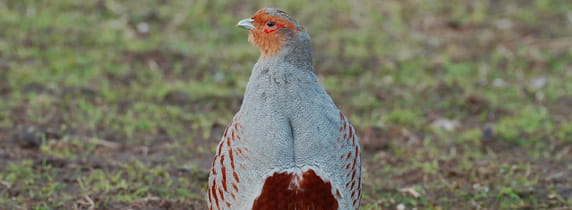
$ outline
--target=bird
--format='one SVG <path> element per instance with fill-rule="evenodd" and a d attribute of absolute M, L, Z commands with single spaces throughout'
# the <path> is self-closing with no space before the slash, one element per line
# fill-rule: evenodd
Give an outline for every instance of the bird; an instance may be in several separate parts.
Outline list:
<path fill-rule="evenodd" d="M 360 147 L 356 131 L 348 119 L 338 108 L 318 80 L 312 64 L 312 44 L 308 32 L 283 10 L 272 8 L 264 8 L 259 10 L 251 17 L 239 21 L 236 26 L 248 30 L 248 41 L 259 49 L 260 55 L 251 72 L 241 107 L 227 126 L 217 147 L 210 171 L 206 196 L 208 209 L 246 209 L 261 210 L 265 209 L 280 210 L 285 209 L 312 210 L 359 209 L 362 187 Z"/>

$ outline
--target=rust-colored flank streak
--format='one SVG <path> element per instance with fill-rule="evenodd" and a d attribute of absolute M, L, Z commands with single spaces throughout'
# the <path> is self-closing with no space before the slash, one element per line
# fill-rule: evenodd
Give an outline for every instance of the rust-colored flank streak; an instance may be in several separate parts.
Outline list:
<path fill-rule="evenodd" d="M 293 179 L 295 179 L 295 175 L 290 173 L 276 173 L 266 179 L 260 196 L 254 201 L 253 210 L 266 210 L 289 209 L 298 209 L 333 210 L 338 209 L 338 204 L 332 193 L 331 184 L 322 180 L 313 170 L 309 170 L 304 172 L 298 186 L 292 185 Z"/>

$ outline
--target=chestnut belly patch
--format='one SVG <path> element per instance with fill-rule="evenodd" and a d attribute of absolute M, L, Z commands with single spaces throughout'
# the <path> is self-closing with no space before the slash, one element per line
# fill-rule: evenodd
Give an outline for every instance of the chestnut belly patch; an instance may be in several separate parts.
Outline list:
<path fill-rule="evenodd" d="M 309 169 L 301 174 L 297 174 L 290 172 L 277 172 L 265 179 L 261 194 L 254 200 L 253 210 L 272 210 L 293 209 L 304 210 L 308 209 L 317 210 L 333 210 L 338 209 L 338 204 L 337 200 L 332 193 L 332 188 L 331 183 L 323 180 L 313 170 Z"/>

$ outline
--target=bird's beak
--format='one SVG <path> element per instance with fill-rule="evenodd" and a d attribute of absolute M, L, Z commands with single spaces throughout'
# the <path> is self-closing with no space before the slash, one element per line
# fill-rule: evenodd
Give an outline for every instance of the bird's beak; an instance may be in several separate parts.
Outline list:
<path fill-rule="evenodd" d="M 255 19 L 249 18 L 241 20 L 237 23 L 236 27 L 237 26 L 248 30 L 251 30 L 255 28 L 253 24 L 251 24 L 255 21 L 253 20 Z"/>

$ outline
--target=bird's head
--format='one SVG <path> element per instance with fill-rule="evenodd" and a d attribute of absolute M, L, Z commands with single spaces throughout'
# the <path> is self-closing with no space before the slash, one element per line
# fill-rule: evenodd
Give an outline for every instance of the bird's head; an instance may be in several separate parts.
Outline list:
<path fill-rule="evenodd" d="M 264 8 L 259 10 L 250 18 L 244 19 L 238 22 L 237 26 L 249 30 L 248 40 L 253 44 L 260 49 L 262 57 L 269 57 L 278 54 L 282 49 L 288 45 L 298 45 L 302 42 L 309 42 L 310 38 L 301 26 L 285 12 L 281 10 L 273 8 Z"/>

